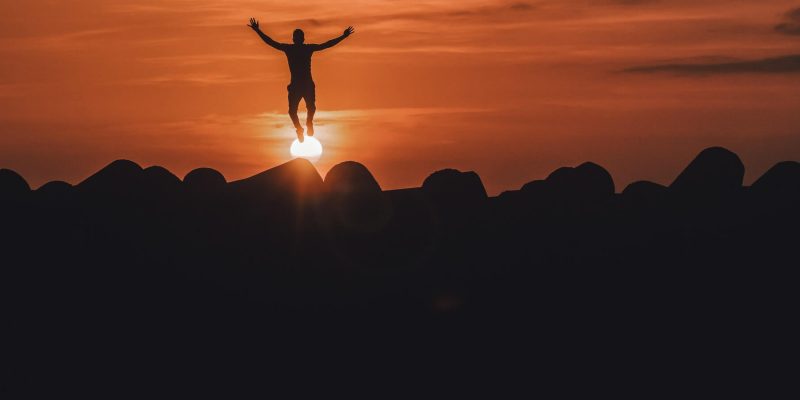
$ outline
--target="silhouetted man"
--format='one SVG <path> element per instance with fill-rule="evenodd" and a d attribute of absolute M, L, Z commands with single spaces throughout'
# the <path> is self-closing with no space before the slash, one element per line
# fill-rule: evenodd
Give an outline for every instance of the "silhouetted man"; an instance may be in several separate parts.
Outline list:
<path fill-rule="evenodd" d="M 249 26 L 258 34 L 265 43 L 276 49 L 284 52 L 287 57 L 291 73 L 291 81 L 288 87 L 289 114 L 296 129 L 299 142 L 304 142 L 304 131 L 297 114 L 299 102 L 304 98 L 307 109 L 307 127 L 309 137 L 314 135 L 313 119 L 316 108 L 315 103 L 315 87 L 311 73 L 311 57 L 314 52 L 329 48 L 337 44 L 354 32 L 353 27 L 348 27 L 341 36 L 320 44 L 304 44 L 304 32 L 300 29 L 295 29 L 293 33 L 293 44 L 286 44 L 277 42 L 262 32 L 256 19 L 251 18 Z"/>

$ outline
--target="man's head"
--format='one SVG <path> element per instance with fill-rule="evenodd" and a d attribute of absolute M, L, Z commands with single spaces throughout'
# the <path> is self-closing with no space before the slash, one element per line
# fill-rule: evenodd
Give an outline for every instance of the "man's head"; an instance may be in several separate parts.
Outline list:
<path fill-rule="evenodd" d="M 294 30 L 293 35 L 293 42 L 296 44 L 303 44 L 304 42 L 304 32 L 300 29 L 299 28 Z"/>

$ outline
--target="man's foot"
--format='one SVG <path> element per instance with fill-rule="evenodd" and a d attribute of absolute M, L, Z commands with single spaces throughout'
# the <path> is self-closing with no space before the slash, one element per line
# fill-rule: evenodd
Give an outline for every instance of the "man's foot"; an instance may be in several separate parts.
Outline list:
<path fill-rule="evenodd" d="M 307 127 L 307 135 L 310 137 L 314 136 L 314 128 L 313 124 L 308 124 Z"/>
<path fill-rule="evenodd" d="M 304 129 L 301 127 L 297 127 L 296 129 L 298 140 L 300 143 L 304 142 Z"/>

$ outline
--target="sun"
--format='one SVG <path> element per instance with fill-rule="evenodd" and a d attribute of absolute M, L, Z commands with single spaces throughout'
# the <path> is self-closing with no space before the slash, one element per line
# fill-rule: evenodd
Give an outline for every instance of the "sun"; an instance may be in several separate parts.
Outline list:
<path fill-rule="evenodd" d="M 295 139 L 290 148 L 291 155 L 295 158 L 304 158 L 315 163 L 321 157 L 323 150 L 322 144 L 314 137 L 306 137 L 303 143 L 300 143 L 298 139 Z"/>

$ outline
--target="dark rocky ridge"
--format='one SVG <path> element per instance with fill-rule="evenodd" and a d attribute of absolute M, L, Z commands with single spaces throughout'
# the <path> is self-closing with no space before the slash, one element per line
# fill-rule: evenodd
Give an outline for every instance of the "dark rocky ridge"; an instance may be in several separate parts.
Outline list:
<path fill-rule="evenodd" d="M 218 172 L 204 167 L 190 172 L 182 181 L 166 169 L 117 160 L 79 184 L 51 182 L 34 191 L 14 171 L 0 170 L 0 275 L 13 347 L 0 391 L 13 394 L 95 387 L 136 387 L 144 391 L 179 387 L 201 393 L 197 378 L 217 382 L 223 391 L 258 389 L 260 380 L 245 378 L 268 363 L 282 370 L 294 360 L 317 360 L 332 351 L 331 360 L 369 355 L 375 349 L 398 349 L 383 359 L 416 370 L 446 369 L 462 372 L 511 366 L 506 356 L 525 354 L 526 362 L 546 365 L 544 379 L 560 379 L 552 366 L 570 358 L 591 369 L 591 375 L 564 366 L 575 379 L 607 381 L 617 375 L 658 387 L 674 383 L 670 370 L 725 377 L 773 364 L 761 355 L 775 353 L 794 339 L 783 325 L 793 313 L 798 282 L 796 245 L 800 236 L 800 163 L 780 162 L 750 187 L 742 187 L 744 168 L 737 156 L 723 148 L 706 149 L 667 187 L 649 182 L 635 182 L 618 194 L 610 173 L 594 162 L 558 169 L 548 176 L 496 197 L 488 197 L 478 174 L 447 169 L 433 173 L 417 188 L 384 191 L 366 167 L 352 161 L 333 167 L 324 180 L 307 160 L 295 160 L 243 180 L 229 182 Z M 447 362 L 427 364 L 420 359 L 445 351 Z M 141 378 L 145 370 L 170 379 Z M 725 355 L 733 345 L 738 349 L 736 361 Z M 713 361 L 698 362 L 701 353 Z"/>

